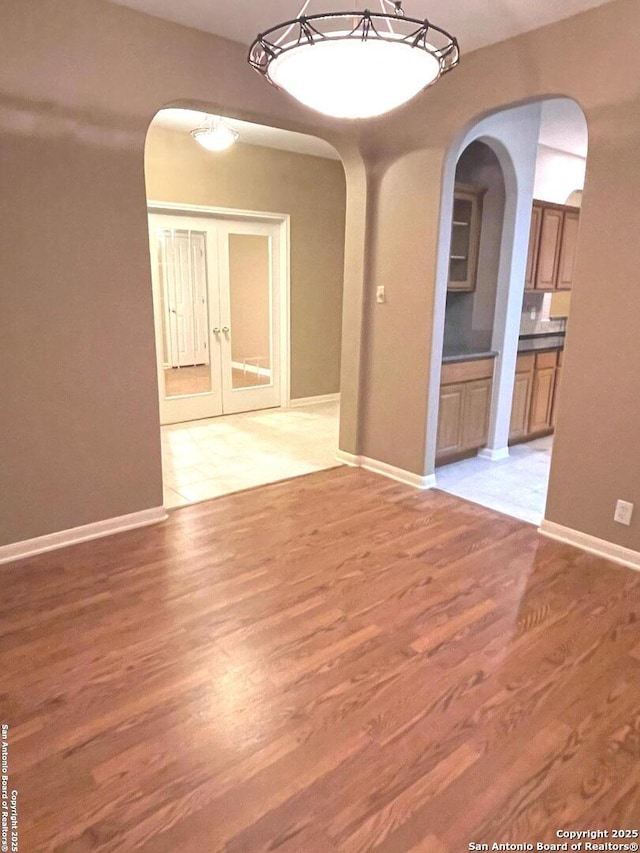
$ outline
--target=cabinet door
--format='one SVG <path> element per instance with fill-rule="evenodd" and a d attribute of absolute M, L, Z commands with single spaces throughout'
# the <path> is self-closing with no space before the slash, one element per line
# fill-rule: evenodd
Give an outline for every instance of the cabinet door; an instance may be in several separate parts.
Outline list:
<path fill-rule="evenodd" d="M 556 367 L 545 367 L 534 371 L 533 386 L 529 422 L 529 433 L 535 433 L 551 429 L 551 420 Z"/>
<path fill-rule="evenodd" d="M 555 429 L 557 421 L 558 400 L 562 373 L 562 367 L 558 366 L 556 369 L 555 378 L 555 384 L 554 388 L 551 421 L 551 426 Z"/>
<path fill-rule="evenodd" d="M 572 288 L 576 255 L 579 220 L 579 212 L 567 211 L 564 214 L 561 245 L 558 268 L 557 283 L 557 289 L 567 290 Z"/>
<path fill-rule="evenodd" d="M 532 381 L 533 376 L 532 372 L 516 374 L 515 378 L 509 435 L 510 440 L 522 438 L 527 435 L 529 423 L 529 415 L 531 403 Z"/>
<path fill-rule="evenodd" d="M 552 290 L 556 287 L 558 263 L 561 239 L 564 211 L 553 208 L 543 208 L 538 254 L 537 268 L 535 278 L 535 290 Z"/>
<path fill-rule="evenodd" d="M 484 446 L 487 441 L 492 388 L 492 379 L 483 379 L 464 384 L 464 391 L 461 445 L 461 450 L 475 449 Z"/>
<path fill-rule="evenodd" d="M 460 452 L 461 447 L 461 427 L 463 407 L 464 384 L 441 386 L 440 395 L 436 457 Z"/>
<path fill-rule="evenodd" d="M 481 222 L 481 203 L 479 195 L 473 192 L 458 189 L 455 193 L 453 210 L 448 289 L 456 291 L 474 291 L 476 286 L 477 265 Z"/>
<path fill-rule="evenodd" d="M 542 216 L 542 209 L 540 205 L 534 203 L 532 210 L 528 253 L 525 277 L 525 289 L 533 289 L 535 285 L 536 265 L 538 254 Z"/>

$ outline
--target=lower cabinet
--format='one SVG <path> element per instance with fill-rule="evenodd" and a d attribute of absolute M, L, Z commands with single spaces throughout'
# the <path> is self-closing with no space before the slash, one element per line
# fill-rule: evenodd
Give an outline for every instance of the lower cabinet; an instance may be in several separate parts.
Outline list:
<path fill-rule="evenodd" d="M 536 366 L 534 374 L 529 421 L 529 434 L 546 431 L 552 428 L 552 415 L 555 381 L 555 353 L 544 353 L 545 360 L 540 366 L 538 361 L 543 356 L 536 356 Z M 549 357 L 553 363 L 549 364 Z"/>
<path fill-rule="evenodd" d="M 492 378 L 486 378 L 464 384 L 462 425 L 461 436 L 462 450 L 479 449 L 487 443 L 492 391 Z"/>
<path fill-rule="evenodd" d="M 436 463 L 440 464 L 468 454 L 484 446 L 487 441 L 492 389 L 493 369 L 494 363 L 493 359 L 483 359 L 470 362 L 460 362 L 443 365 L 441 379 L 439 413 L 436 455 Z"/>
<path fill-rule="evenodd" d="M 464 406 L 464 383 L 445 386 L 441 386 L 440 393 L 438 428 L 437 440 L 436 459 L 443 456 L 459 453 L 462 441 L 462 418 Z"/>
<path fill-rule="evenodd" d="M 558 402 L 561 378 L 562 374 L 562 363 L 563 353 L 561 350 L 558 354 L 557 364 L 555 374 L 555 379 L 554 398 L 551 419 L 552 426 L 555 430 L 557 419 Z"/>
<path fill-rule="evenodd" d="M 527 436 L 529 429 L 529 415 L 531 402 L 534 366 L 534 356 L 518 356 L 514 386 L 509 435 L 510 440 L 518 440 Z"/>
<path fill-rule="evenodd" d="M 514 443 L 552 432 L 555 424 L 556 400 L 560 368 L 558 362 L 561 352 L 552 351 L 538 354 L 523 354 L 518 356 L 516 370 L 510 426 L 509 441 Z"/>

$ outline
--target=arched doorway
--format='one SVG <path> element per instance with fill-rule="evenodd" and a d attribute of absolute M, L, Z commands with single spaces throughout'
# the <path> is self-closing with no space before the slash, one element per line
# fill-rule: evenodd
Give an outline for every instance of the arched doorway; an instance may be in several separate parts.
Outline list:
<path fill-rule="evenodd" d="M 344 171 L 336 151 L 323 140 L 224 117 L 223 121 L 240 135 L 237 144 L 219 153 L 199 146 L 190 131 L 203 123 L 203 112 L 169 108 L 158 113 L 147 134 L 145 161 L 155 315 L 165 506 L 173 507 L 334 466 L 337 447 L 345 202 Z"/>
<path fill-rule="evenodd" d="M 581 108 L 569 99 L 553 99 L 496 113 L 478 122 L 450 152 L 449 165 L 451 202 L 444 209 L 441 236 L 442 257 L 434 347 L 439 347 L 431 399 L 432 457 L 439 488 L 539 525 L 544 515 L 554 433 L 560 409 L 562 366 L 579 224 L 579 207 L 566 203 L 570 192 L 583 189 L 586 169 L 587 128 Z M 502 208 L 496 201 L 502 188 L 504 192 Z"/>

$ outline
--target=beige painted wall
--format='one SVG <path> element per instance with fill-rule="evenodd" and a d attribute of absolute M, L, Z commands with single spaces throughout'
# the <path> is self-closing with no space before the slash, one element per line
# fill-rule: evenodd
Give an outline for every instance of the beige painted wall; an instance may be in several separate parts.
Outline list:
<path fill-rule="evenodd" d="M 171 103 L 197 107 L 316 134 L 323 124 L 272 91 L 247 65 L 243 47 L 97 0 L 4 0 L 0 7 L 3 46 L 0 61 L 0 251 L 4 279 L 0 291 L 0 337 L 4 364 L 0 388 L 0 546 L 162 505 L 161 460 L 144 171 L 144 146 L 149 123 L 159 109 Z"/>
<path fill-rule="evenodd" d="M 369 157 L 383 158 L 386 165 L 376 200 L 376 219 L 369 237 L 374 259 L 369 287 L 387 283 L 387 305 L 366 309 L 362 362 L 367 371 L 366 397 L 358 442 L 359 452 L 416 473 L 425 472 L 424 404 L 421 390 L 429 386 L 437 244 L 436 233 L 443 164 L 452 140 L 477 117 L 500 107 L 553 93 L 572 97 L 584 107 L 590 131 L 589 150 L 578 255 L 546 517 L 557 523 L 630 548 L 640 549 L 640 520 L 628 529 L 612 522 L 616 497 L 640 502 L 640 457 L 634 447 L 638 418 L 637 377 L 640 373 L 640 350 L 633 344 L 640 305 L 633 234 L 640 230 L 640 208 L 632 201 L 640 192 L 640 171 L 632 165 L 640 159 L 640 62 L 632 44 L 640 24 L 640 4 L 621 0 L 496 46 L 475 52 L 425 97 L 421 108 L 408 107 L 370 128 L 366 146 Z M 604 77 L 597 70 L 607 64 L 601 33 L 614 33 L 624 61 Z"/>
<path fill-rule="evenodd" d="M 340 389 L 340 349 L 344 264 L 345 182 L 343 165 L 338 161 L 239 143 L 226 152 L 216 155 L 204 150 L 187 134 L 152 126 L 148 133 L 145 160 L 148 198 L 156 200 L 290 214 L 291 271 L 291 398 L 337 393 Z"/>
<path fill-rule="evenodd" d="M 0 62 L 0 203 L 3 214 L 0 331 L 3 349 L 0 438 L 0 544 L 154 506 L 161 502 L 160 459 L 143 161 L 144 137 L 149 120 L 162 105 L 181 103 L 326 136 L 345 156 L 347 185 L 341 446 L 420 474 L 425 468 L 425 432 L 443 164 L 450 146 L 476 118 L 498 108 L 555 93 L 575 98 L 586 110 L 590 139 L 580 239 L 547 512 L 548 519 L 640 551 L 640 514 L 629 528 L 612 523 L 615 498 L 640 502 L 640 457 L 637 452 L 640 361 L 637 332 L 640 304 L 635 247 L 640 229 L 640 60 L 636 47 L 640 10 L 637 0 L 617 0 L 584 14 L 464 57 L 460 68 L 394 115 L 357 126 L 320 119 L 269 88 L 246 66 L 242 47 L 95 0 L 6 0 L 0 7 L 3 53 Z M 378 306 L 372 298 L 378 283 L 386 286 L 387 302 Z M 611 62 L 610 43 L 616 43 L 616 62 Z"/>

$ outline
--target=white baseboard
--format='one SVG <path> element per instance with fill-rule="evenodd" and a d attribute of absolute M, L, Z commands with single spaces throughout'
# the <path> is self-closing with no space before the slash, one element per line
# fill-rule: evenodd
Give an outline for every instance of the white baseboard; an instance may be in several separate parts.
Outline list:
<path fill-rule="evenodd" d="M 422 476 L 371 458 L 363 456 L 359 456 L 343 451 L 339 449 L 336 454 L 337 460 L 353 467 L 361 467 L 367 470 L 384 476 L 409 486 L 423 490 L 429 489 L 435 487 L 436 483 L 435 475 Z"/>
<path fill-rule="evenodd" d="M 509 458 L 509 449 L 508 447 L 493 449 L 486 447 L 478 451 L 477 456 L 490 461 L 500 461 Z"/>
<path fill-rule="evenodd" d="M 82 542 L 104 537 L 117 533 L 154 524 L 164 520 L 168 517 L 164 507 L 157 507 L 97 522 L 0 547 L 0 564 L 6 563 Z"/>
<path fill-rule="evenodd" d="M 574 546 L 584 551 L 620 564 L 640 572 L 640 552 L 629 549 L 584 533 L 544 519 L 539 528 L 540 534 L 557 541 Z"/>
<path fill-rule="evenodd" d="M 340 393 L 336 393 L 334 394 L 322 395 L 318 396 L 302 398 L 291 399 L 288 406 L 291 408 L 315 404 L 334 402 L 339 402 L 340 398 Z"/>

